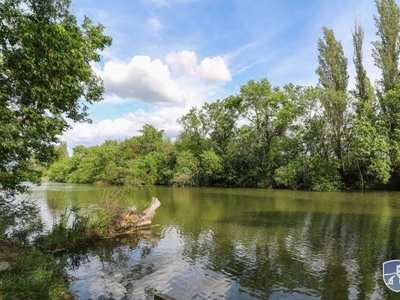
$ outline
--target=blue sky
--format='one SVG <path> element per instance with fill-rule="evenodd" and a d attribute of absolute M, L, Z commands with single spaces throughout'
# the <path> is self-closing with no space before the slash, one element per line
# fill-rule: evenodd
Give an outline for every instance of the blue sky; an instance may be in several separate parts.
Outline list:
<path fill-rule="evenodd" d="M 180 130 L 176 120 L 194 106 L 202 106 L 204 102 L 211 102 L 237 93 L 242 85 L 251 79 L 268 78 L 273 85 L 281 86 L 288 83 L 299 85 L 317 85 L 317 41 L 322 35 L 322 26 L 333 29 L 337 38 L 341 41 L 349 62 L 350 88 L 354 81 L 352 37 L 351 32 L 356 18 L 361 22 L 365 29 L 364 52 L 364 63 L 372 81 L 381 75 L 375 67 L 371 55 L 371 41 L 377 40 L 373 17 L 376 12 L 374 0 L 197 0 L 72 0 L 72 11 L 81 20 L 85 14 L 95 23 L 101 23 L 106 27 L 105 33 L 113 37 L 113 45 L 102 52 L 102 62 L 93 66 L 94 70 L 103 78 L 105 85 L 104 101 L 91 105 L 89 111 L 93 124 L 74 124 L 72 129 L 62 136 L 71 149 L 80 144 L 88 146 L 102 143 L 108 139 L 121 140 L 138 134 L 144 124 L 150 124 L 165 131 L 168 137 L 175 138 Z"/>

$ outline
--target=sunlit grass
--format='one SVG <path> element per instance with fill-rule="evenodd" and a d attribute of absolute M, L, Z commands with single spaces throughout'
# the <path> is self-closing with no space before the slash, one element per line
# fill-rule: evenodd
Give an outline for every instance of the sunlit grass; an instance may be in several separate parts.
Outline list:
<path fill-rule="evenodd" d="M 63 261 L 56 261 L 52 255 L 35 251 L 21 258 L 11 269 L 0 272 L 0 287 L 1 295 L 3 300 L 26 299 L 39 300 L 73 299 L 68 289 L 68 283 L 63 269 L 65 265 Z"/>

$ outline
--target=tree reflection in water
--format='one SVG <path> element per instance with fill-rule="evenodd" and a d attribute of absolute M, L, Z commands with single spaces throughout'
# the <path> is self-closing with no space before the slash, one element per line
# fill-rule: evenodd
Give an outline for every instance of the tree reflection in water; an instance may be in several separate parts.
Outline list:
<path fill-rule="evenodd" d="M 162 203 L 154 220 L 160 227 L 152 229 L 153 243 L 151 239 L 132 237 L 126 240 L 101 243 L 67 254 L 71 266 L 67 273 L 75 278 L 70 288 L 82 299 L 97 299 L 101 296 L 118 299 L 151 299 L 154 290 L 179 299 L 290 299 L 396 299 L 397 295 L 387 288 L 382 279 L 382 262 L 400 258 L 400 194 L 384 192 L 358 193 L 311 193 L 305 192 L 238 189 L 187 189 L 157 188 L 147 191 L 138 191 L 135 196 L 147 199 L 152 196 L 158 197 Z"/>

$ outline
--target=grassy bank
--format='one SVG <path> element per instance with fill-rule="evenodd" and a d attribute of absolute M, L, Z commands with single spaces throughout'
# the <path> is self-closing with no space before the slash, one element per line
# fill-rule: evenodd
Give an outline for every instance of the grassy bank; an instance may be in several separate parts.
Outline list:
<path fill-rule="evenodd" d="M 51 300 L 66 299 L 74 299 L 68 288 L 69 284 L 64 269 L 65 265 L 65 261 L 57 261 L 51 254 L 38 251 L 32 248 L 28 250 L 25 246 L 20 256 L 15 258 L 14 261 L 10 261 L 12 268 L 0 272 L 0 299 L 6 300 L 35 299 Z M 16 246 L 12 246 L 9 250 L 20 249 Z M 8 245 L 11 242 L 7 241 Z"/>
<path fill-rule="evenodd" d="M 49 232 L 34 232 L 36 237 L 33 242 L 21 241 L 20 235 L 12 236 L 8 238 L 0 238 L 0 262 L 7 262 L 12 266 L 8 269 L 0 272 L 0 300 L 28 299 L 33 300 L 73 299 L 74 297 L 69 290 L 68 279 L 64 270 L 67 265 L 66 260 L 53 257 L 54 252 L 58 252 L 73 248 L 89 242 L 110 237 L 118 234 L 116 227 L 121 217 L 121 213 L 126 209 L 126 203 L 116 200 L 123 195 L 115 191 L 110 193 L 104 194 L 97 209 L 88 214 L 75 207 L 68 208 Z"/>

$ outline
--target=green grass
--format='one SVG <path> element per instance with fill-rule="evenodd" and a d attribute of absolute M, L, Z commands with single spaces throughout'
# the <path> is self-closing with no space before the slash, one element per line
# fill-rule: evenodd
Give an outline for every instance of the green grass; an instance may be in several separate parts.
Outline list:
<path fill-rule="evenodd" d="M 7 300 L 25 300 L 23 299 L 39 300 L 74 299 L 68 288 L 68 282 L 65 274 L 63 270 L 65 263 L 62 261 L 57 262 L 51 254 L 46 254 L 42 252 L 34 251 L 29 254 L 21 258 L 11 269 L 0 272 L 0 299 Z"/>

